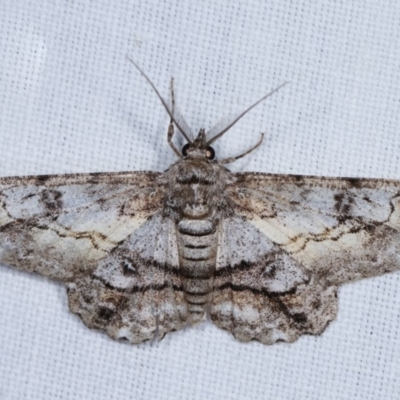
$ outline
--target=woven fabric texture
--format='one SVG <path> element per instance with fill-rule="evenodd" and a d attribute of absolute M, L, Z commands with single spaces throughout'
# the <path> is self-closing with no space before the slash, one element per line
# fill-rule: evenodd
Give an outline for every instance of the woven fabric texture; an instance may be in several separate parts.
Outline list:
<path fill-rule="evenodd" d="M 215 145 L 219 158 L 238 154 L 257 141 L 261 132 L 265 133 L 264 143 L 258 150 L 229 167 L 233 170 L 337 176 L 350 176 L 400 179 L 400 49 L 400 3 L 396 1 L 301 2 L 289 1 L 165 1 L 147 0 L 53 1 L 3 0 L 0 5 L 0 176 L 102 171 L 164 170 L 176 159 L 166 141 L 169 118 L 153 91 L 125 56 L 132 57 L 144 70 L 165 97 L 169 99 L 169 80 L 174 76 L 177 105 L 194 131 L 212 126 L 221 119 L 243 109 L 281 83 L 291 83 L 253 110 Z M 339 316 L 320 337 L 304 337 L 294 343 L 265 346 L 258 343 L 242 344 L 207 321 L 199 326 L 168 335 L 163 341 L 133 346 L 112 341 L 105 334 L 87 329 L 76 316 L 69 313 L 63 285 L 0 265 L 0 400 L 34 399 L 298 399 L 398 399 L 400 395 L 400 273 L 349 284 L 340 289 Z"/>

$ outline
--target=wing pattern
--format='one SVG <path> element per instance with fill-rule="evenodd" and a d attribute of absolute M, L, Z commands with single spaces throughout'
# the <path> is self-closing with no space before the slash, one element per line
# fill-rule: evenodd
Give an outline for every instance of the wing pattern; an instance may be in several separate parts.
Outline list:
<path fill-rule="evenodd" d="M 215 223 L 186 219 L 177 224 L 176 213 L 169 215 L 167 207 L 184 206 L 186 198 L 176 199 L 168 197 L 168 175 L 150 172 L 89 174 L 13 178 L 0 178 L 0 262 L 30 272 L 35 272 L 66 284 L 71 311 L 79 315 L 88 327 L 104 330 L 110 337 L 138 343 L 182 328 L 191 322 L 189 302 L 208 300 L 207 311 L 215 325 L 231 332 L 240 341 L 257 340 L 267 344 L 283 341 L 293 342 L 302 334 L 320 334 L 337 313 L 337 287 L 343 283 L 400 269 L 399 247 L 400 239 L 400 183 L 395 181 L 288 176 L 253 173 L 234 174 L 227 178 L 221 200 L 214 201 L 221 210 Z M 205 207 L 200 197 L 209 193 L 186 171 L 185 184 L 195 186 L 191 195 L 192 206 L 186 206 L 189 214 L 204 213 Z M 217 239 L 216 251 L 209 240 Z M 211 271 L 208 266 L 211 258 L 215 265 Z M 211 180 L 203 184 L 206 189 L 212 184 Z M 211 293 L 200 293 L 210 287 Z"/>
<path fill-rule="evenodd" d="M 233 243 L 232 235 L 242 239 L 244 230 L 250 226 L 257 230 L 258 235 L 274 245 L 274 251 L 268 251 L 266 257 L 257 256 L 256 261 L 250 262 L 227 258 L 224 274 L 217 274 L 214 296 L 210 316 L 217 325 L 233 333 L 238 340 L 247 341 L 254 339 L 270 345 L 277 341 L 293 341 L 303 334 L 319 334 L 337 314 L 337 286 L 352 280 L 375 276 L 400 269 L 400 230 L 399 182 L 368 179 L 327 178 L 275 175 L 256 173 L 237 174 L 237 181 L 228 187 L 226 192 L 236 214 L 244 219 L 241 229 L 228 229 L 230 238 L 220 244 L 228 256 L 236 253 L 245 254 L 244 244 Z M 300 269 L 306 280 L 287 279 L 291 267 Z M 282 290 L 274 290 L 271 279 L 275 277 Z M 279 262 L 270 260 L 272 254 L 280 254 Z M 264 280 L 268 276 L 267 284 Z"/>
<path fill-rule="evenodd" d="M 160 174 L 151 172 L 134 173 L 86 174 L 31 177 L 4 178 L 0 180 L 0 262 L 30 272 L 34 272 L 65 283 L 68 291 L 70 309 L 81 316 L 86 325 L 92 328 L 104 329 L 112 338 L 123 338 L 135 343 L 151 339 L 157 331 L 161 338 L 167 331 L 179 329 L 186 317 L 180 284 L 164 265 L 176 265 L 176 252 L 170 252 L 173 248 L 174 228 L 172 223 L 157 215 L 163 200 L 163 189 L 157 181 Z"/>

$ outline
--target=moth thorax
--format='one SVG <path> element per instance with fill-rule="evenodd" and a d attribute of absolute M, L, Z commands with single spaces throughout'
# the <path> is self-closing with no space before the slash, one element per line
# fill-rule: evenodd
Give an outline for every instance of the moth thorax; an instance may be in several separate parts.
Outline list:
<path fill-rule="evenodd" d="M 210 215 L 210 207 L 206 204 L 191 204 L 187 203 L 184 207 L 182 211 L 183 211 L 183 215 L 189 218 L 199 219 L 201 218 L 205 218 Z"/>

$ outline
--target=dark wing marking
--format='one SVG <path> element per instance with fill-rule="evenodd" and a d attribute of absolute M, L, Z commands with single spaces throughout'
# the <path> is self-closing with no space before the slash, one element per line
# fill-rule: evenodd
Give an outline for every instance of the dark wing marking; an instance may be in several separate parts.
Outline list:
<path fill-rule="evenodd" d="M 5 178 L 0 179 L 0 262 L 24 270 L 41 274 L 57 280 L 68 281 L 93 269 L 99 259 L 103 258 L 143 223 L 147 217 L 155 213 L 162 206 L 163 188 L 156 182 L 161 174 L 150 172 L 127 173 L 87 174 Z"/>

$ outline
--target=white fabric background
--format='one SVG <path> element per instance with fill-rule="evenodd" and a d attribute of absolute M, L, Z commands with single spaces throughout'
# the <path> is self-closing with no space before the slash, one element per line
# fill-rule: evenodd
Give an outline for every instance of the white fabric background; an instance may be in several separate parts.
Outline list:
<path fill-rule="evenodd" d="M 400 3 L 396 1 L 246 1 L 157 1 L 153 0 L 51 1 L 0 1 L 0 175 L 12 175 L 95 171 L 164 170 L 175 158 L 166 142 L 168 117 L 146 82 L 126 59 L 127 54 L 137 61 L 167 98 L 170 75 L 175 77 L 178 106 L 193 128 L 209 127 L 232 111 L 243 109 L 275 86 L 289 79 L 291 83 L 253 111 L 215 146 L 220 157 L 236 154 L 257 141 L 262 130 L 267 136 L 262 148 L 232 166 L 232 170 L 341 176 L 400 178 L 399 154 L 400 146 Z M 196 328 L 173 333 L 160 342 L 134 346 L 111 341 L 105 334 L 87 329 L 77 317 L 68 312 L 65 289 L 58 283 L 0 266 L 0 399 L 387 399 L 400 398 L 400 289 L 400 273 L 350 284 L 340 289 L 339 316 L 320 337 L 303 337 L 295 343 L 265 346 L 258 343 L 242 344 L 207 322 Z"/>

